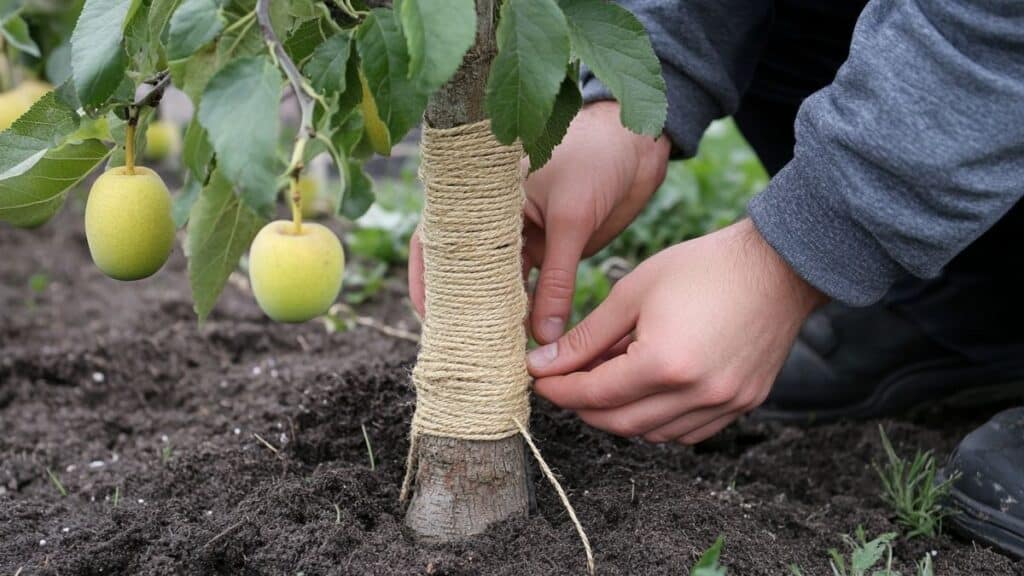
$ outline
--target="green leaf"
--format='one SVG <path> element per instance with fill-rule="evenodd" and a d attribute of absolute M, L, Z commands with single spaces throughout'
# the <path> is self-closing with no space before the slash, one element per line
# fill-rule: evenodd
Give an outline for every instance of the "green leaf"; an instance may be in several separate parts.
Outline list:
<path fill-rule="evenodd" d="M 245 205 L 233 192 L 231 184 L 219 170 L 215 170 L 207 186 L 203 189 L 190 214 L 188 227 L 187 246 L 189 277 L 195 309 L 200 321 L 204 321 L 214 306 L 230 275 L 236 268 L 240 258 L 266 221 Z"/>
<path fill-rule="evenodd" d="M 79 144 L 72 144 L 50 151 L 28 171 L 12 178 L 0 180 L 0 221 L 5 221 L 20 227 L 32 227 L 40 225 L 50 219 L 63 204 L 68 191 L 79 183 L 109 155 L 110 150 L 98 140 L 88 140 Z"/>
<path fill-rule="evenodd" d="M 15 172 L 27 170 L 32 165 L 28 162 L 33 158 L 38 159 L 45 150 L 58 146 L 64 138 L 75 131 L 79 124 L 79 116 L 75 111 L 58 100 L 57 92 L 51 92 L 40 99 L 6 131 L 0 132 L 0 178 L 14 176 Z"/>
<path fill-rule="evenodd" d="M 569 33 L 564 16 L 554 0 L 509 0 L 502 7 L 499 25 L 496 32 L 499 52 L 492 66 L 487 86 L 486 109 L 492 123 L 492 129 L 499 141 L 508 144 L 519 138 L 525 141 L 535 141 L 543 132 L 565 73 L 570 54 Z"/>
<path fill-rule="evenodd" d="M 379 118 L 387 125 L 391 142 L 399 142 L 411 128 L 418 123 L 426 106 L 427 96 L 408 75 L 409 61 L 406 42 L 393 12 L 388 9 L 374 9 L 366 18 L 356 33 L 356 40 L 362 68 L 367 81 L 367 88 L 373 96 Z"/>
<path fill-rule="evenodd" d="M 176 60 L 188 57 L 215 38 L 223 28 L 218 6 L 215 0 L 184 0 L 171 18 L 168 37 L 167 56 L 169 60 Z"/>
<path fill-rule="evenodd" d="M 474 0 L 404 0 L 400 7 L 400 17 L 410 57 L 408 73 L 410 77 L 418 76 L 429 91 L 436 90 L 451 78 L 460 65 L 465 54 L 474 43 L 476 32 L 476 13 Z"/>
<path fill-rule="evenodd" d="M 610 2 L 587 0 L 559 0 L 568 23 L 573 49 L 583 61 L 608 88 L 621 105 L 621 119 L 624 126 L 637 133 L 656 137 L 661 135 L 667 115 L 666 90 L 659 63 L 644 28 L 629 11 Z"/>
<path fill-rule="evenodd" d="M 726 570 L 719 565 L 719 561 L 722 549 L 724 545 L 724 536 L 720 535 L 712 546 L 707 549 L 699 560 L 692 568 L 690 572 L 691 576 L 726 576 Z"/>
<path fill-rule="evenodd" d="M 533 140 L 523 142 L 524 148 L 530 158 L 531 172 L 539 169 L 550 160 L 553 150 L 562 140 L 567 132 L 570 124 L 582 106 L 582 100 L 577 81 L 570 74 L 563 81 L 555 102 L 552 112 L 548 119 L 544 130 L 540 136 Z"/>
<path fill-rule="evenodd" d="M 206 88 L 207 83 L 218 70 L 218 60 L 216 48 L 212 46 L 195 53 L 186 59 L 169 62 L 169 68 L 174 85 L 188 95 L 194 105 L 199 106 L 203 92 Z"/>
<path fill-rule="evenodd" d="M 351 35 L 347 32 L 342 32 L 335 35 L 316 48 L 308 62 L 304 67 L 304 71 L 309 79 L 312 86 L 321 94 L 332 94 L 345 91 L 346 85 L 346 69 L 351 50 Z"/>
<path fill-rule="evenodd" d="M 193 178 L 199 180 L 205 180 L 209 164 L 213 156 L 213 149 L 208 140 L 206 131 L 195 116 L 186 129 L 183 148 L 183 159 Z"/>
<path fill-rule="evenodd" d="M 375 200 L 372 181 L 365 173 L 360 162 L 353 160 L 349 160 L 346 175 L 349 181 L 339 210 L 340 214 L 353 221 L 365 214 Z"/>
<path fill-rule="evenodd" d="M 250 57 L 232 62 L 219 71 L 209 82 L 203 95 L 199 111 L 199 121 L 208 133 L 209 140 L 217 154 L 219 167 L 227 179 L 241 189 L 241 198 L 252 210 L 259 211 L 274 201 L 278 191 L 277 177 L 281 170 L 280 163 L 276 153 L 279 130 L 278 107 L 282 89 L 280 72 L 266 57 Z"/>
<path fill-rule="evenodd" d="M 124 0 L 87 0 L 72 35 L 72 68 L 78 95 L 83 105 L 94 106 L 101 104 L 115 91 L 123 79 L 127 63 L 127 57 L 122 45 L 122 28 L 131 3 Z"/>
<path fill-rule="evenodd" d="M 284 40 L 285 50 L 297 65 L 302 66 L 315 50 L 319 46 L 335 33 L 332 23 L 326 17 L 318 17 L 301 22 L 288 38 Z"/>
<path fill-rule="evenodd" d="M 200 181 L 188 173 L 184 186 L 174 198 L 172 205 L 172 217 L 177 228 L 185 226 L 189 220 L 190 213 L 200 194 L 202 187 Z"/>
<path fill-rule="evenodd" d="M 0 29 L 4 38 L 13 46 L 19 50 L 34 57 L 39 58 L 41 54 L 38 46 L 30 35 L 28 25 L 24 19 L 19 16 L 13 16 L 4 20 Z"/>
<path fill-rule="evenodd" d="M 122 33 L 126 32 L 129 26 L 144 4 L 144 0 L 131 0 L 128 11 L 124 19 L 122 29 Z"/>

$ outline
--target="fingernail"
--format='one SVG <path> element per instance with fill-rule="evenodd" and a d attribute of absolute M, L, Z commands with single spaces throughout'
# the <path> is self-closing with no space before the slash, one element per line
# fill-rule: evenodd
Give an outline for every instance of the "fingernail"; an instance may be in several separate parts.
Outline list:
<path fill-rule="evenodd" d="M 544 340 L 553 341 L 560 337 L 564 331 L 565 321 L 559 317 L 548 317 L 543 320 L 540 327 L 540 335 Z"/>
<path fill-rule="evenodd" d="M 557 358 L 558 352 L 557 342 L 553 342 L 535 349 L 528 354 L 527 359 L 528 366 L 533 369 L 541 369 L 552 363 Z"/>

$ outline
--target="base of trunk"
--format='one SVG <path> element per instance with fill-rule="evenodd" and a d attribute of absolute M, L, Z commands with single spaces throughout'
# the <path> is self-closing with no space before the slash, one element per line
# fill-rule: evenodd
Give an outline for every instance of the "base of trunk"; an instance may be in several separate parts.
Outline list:
<path fill-rule="evenodd" d="M 417 439 L 417 466 L 414 491 L 404 524 L 418 539 L 428 542 L 446 542 L 481 533 L 494 523 L 529 514 L 530 496 L 526 472 L 525 452 L 522 440 L 518 435 L 495 441 L 464 440 L 423 435 Z"/>

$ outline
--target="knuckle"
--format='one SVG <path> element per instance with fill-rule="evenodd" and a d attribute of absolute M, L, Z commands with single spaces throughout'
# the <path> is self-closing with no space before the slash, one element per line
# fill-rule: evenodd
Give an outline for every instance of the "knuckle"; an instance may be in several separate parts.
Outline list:
<path fill-rule="evenodd" d="M 583 321 L 566 333 L 560 345 L 564 345 L 569 352 L 575 354 L 582 353 L 589 349 L 593 341 L 593 337 L 589 322 Z"/>
<path fill-rule="evenodd" d="M 573 295 L 575 282 L 575 272 L 564 268 L 548 266 L 549 267 L 542 267 L 538 279 L 538 285 L 545 293 L 545 298 L 563 301 L 570 301 Z"/>
<path fill-rule="evenodd" d="M 691 364 L 685 360 L 678 357 L 666 357 L 661 359 L 655 369 L 655 373 L 658 379 L 668 385 L 675 386 L 692 382 L 694 379 L 694 371 Z"/>
<path fill-rule="evenodd" d="M 739 396 L 739 387 L 730 382 L 707 383 L 702 395 L 705 405 L 710 406 L 722 406 L 722 405 L 738 407 L 737 400 Z"/>

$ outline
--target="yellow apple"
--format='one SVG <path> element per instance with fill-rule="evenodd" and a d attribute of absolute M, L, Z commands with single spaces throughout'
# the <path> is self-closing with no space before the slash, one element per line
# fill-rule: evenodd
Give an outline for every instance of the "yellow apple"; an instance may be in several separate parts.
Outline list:
<path fill-rule="evenodd" d="M 33 81 L 26 81 L 13 90 L 0 95 L 0 131 L 6 130 L 40 98 L 52 90 L 52 86 L 43 82 Z"/>
<path fill-rule="evenodd" d="M 171 214 L 171 199 L 168 189 L 158 174 L 146 167 L 135 167 L 134 174 L 129 174 L 124 166 L 108 170 L 96 180 L 88 197 L 85 215 L 85 229 L 90 252 L 95 263 L 106 275 L 119 280 L 135 280 L 147 277 L 158 271 L 166 261 L 173 247 L 175 230 Z"/>
<path fill-rule="evenodd" d="M 181 139 L 178 129 L 174 124 L 166 121 L 157 121 L 150 124 L 146 132 L 146 145 L 144 156 L 147 159 L 155 161 L 162 161 L 174 154 L 180 149 Z"/>
<path fill-rule="evenodd" d="M 251 245 L 249 259 L 249 275 L 253 293 L 261 309 L 272 319 L 279 322 L 304 322 L 326 313 L 339 294 L 342 284 L 345 257 L 339 238 L 327 227 L 314 223 L 302 223 L 301 233 L 296 233 L 293 221 L 278 220 L 270 223 L 261 229 Z"/>

